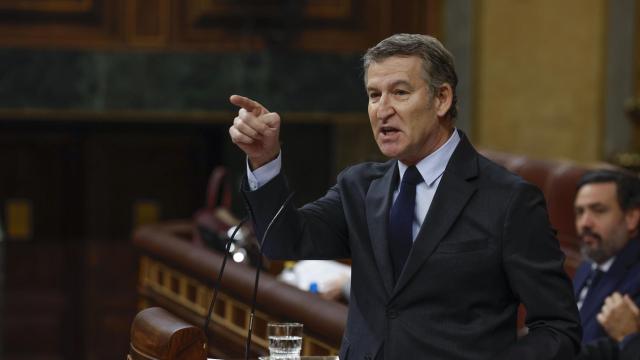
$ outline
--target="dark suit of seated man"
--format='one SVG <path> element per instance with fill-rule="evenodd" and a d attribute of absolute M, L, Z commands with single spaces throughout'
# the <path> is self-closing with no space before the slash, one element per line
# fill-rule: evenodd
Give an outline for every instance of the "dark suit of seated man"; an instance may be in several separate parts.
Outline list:
<path fill-rule="evenodd" d="M 454 127 L 457 78 L 451 54 L 435 38 L 421 35 L 399 34 L 383 40 L 364 55 L 365 85 L 369 99 L 368 112 L 374 137 L 382 153 L 393 160 L 383 163 L 362 163 L 344 170 L 325 196 L 299 209 L 287 205 L 264 244 L 265 251 L 270 257 L 286 259 L 317 259 L 352 258 L 352 273 L 348 320 L 340 352 L 340 359 L 442 359 L 446 360 L 501 359 L 572 359 L 578 349 L 581 332 L 570 281 L 563 269 L 564 257 L 549 223 L 545 202 L 540 190 L 477 153 L 465 135 Z M 260 235 L 290 192 L 284 175 L 280 171 L 281 158 L 279 140 L 280 117 L 253 100 L 234 95 L 230 101 L 241 108 L 229 131 L 232 139 L 247 155 L 249 169 L 243 187 L 257 231 Z M 520 340 L 516 337 L 517 309 L 521 302 L 526 306 L 529 334 Z"/>
<path fill-rule="evenodd" d="M 597 320 L 604 329 L 608 336 L 593 341 L 583 346 L 583 350 L 579 358 L 581 360 L 640 360 L 640 310 L 634 301 L 628 296 L 616 292 L 607 298 L 597 318 Z"/>
<path fill-rule="evenodd" d="M 612 302 L 623 294 L 631 301 L 640 302 L 640 241 L 638 237 L 638 226 L 640 222 L 640 182 L 636 177 L 608 170 L 601 170 L 585 174 L 578 184 L 578 191 L 575 202 L 576 226 L 581 242 L 582 252 L 588 258 L 578 269 L 574 278 L 574 290 L 580 313 L 583 329 L 583 344 L 596 344 L 599 349 L 606 347 L 616 350 L 627 345 L 622 340 L 610 337 L 601 322 L 603 314 L 597 315 L 606 310 L 606 301 Z M 613 293 L 620 293 L 613 297 Z"/>

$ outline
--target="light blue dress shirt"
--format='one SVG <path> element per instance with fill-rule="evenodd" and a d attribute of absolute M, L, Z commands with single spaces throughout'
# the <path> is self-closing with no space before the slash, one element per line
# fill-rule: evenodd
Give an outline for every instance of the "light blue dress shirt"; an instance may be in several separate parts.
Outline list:
<path fill-rule="evenodd" d="M 417 168 L 424 180 L 416 186 L 416 207 L 413 221 L 412 234 L 414 241 L 431 205 L 433 199 L 445 169 L 452 155 L 460 140 L 457 130 L 454 130 L 452 134 L 445 144 L 416 164 Z M 400 183 L 408 166 L 399 161 L 398 166 L 400 174 Z M 395 202 L 400 190 L 399 187 L 394 190 L 393 197 Z"/>

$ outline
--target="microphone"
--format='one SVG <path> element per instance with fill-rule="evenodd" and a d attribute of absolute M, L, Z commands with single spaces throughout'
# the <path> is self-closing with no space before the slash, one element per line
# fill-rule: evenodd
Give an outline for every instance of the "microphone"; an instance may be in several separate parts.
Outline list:
<path fill-rule="evenodd" d="M 226 264 L 230 251 L 230 247 L 233 242 L 236 235 L 243 225 L 249 218 L 245 216 L 239 223 L 234 230 L 232 234 L 229 238 L 226 244 L 222 263 L 219 271 L 217 280 L 214 284 L 214 291 L 212 299 L 209 306 L 207 316 L 204 325 L 204 329 L 205 339 L 208 339 L 208 330 L 212 312 L 217 299 L 218 292 L 219 288 Z"/>
<path fill-rule="evenodd" d="M 245 360 L 248 360 L 250 351 L 253 325 L 255 313 L 255 309 L 257 300 L 257 293 L 260 273 L 261 271 L 263 255 L 264 244 L 268 234 L 272 226 L 279 218 L 296 192 L 292 192 L 284 201 L 276 213 L 272 218 L 265 230 L 262 236 L 260 243 L 258 261 L 255 278 L 254 288 L 252 298 L 250 319 L 245 350 Z"/>

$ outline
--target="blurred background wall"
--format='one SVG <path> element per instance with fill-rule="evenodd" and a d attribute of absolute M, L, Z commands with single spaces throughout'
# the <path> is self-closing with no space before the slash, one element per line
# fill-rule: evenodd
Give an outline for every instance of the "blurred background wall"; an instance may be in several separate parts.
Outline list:
<path fill-rule="evenodd" d="M 208 175 L 215 165 L 225 165 L 235 172 L 235 185 L 244 167 L 243 157 L 228 140 L 227 130 L 236 112 L 226 99 L 235 93 L 251 96 L 283 117 L 284 164 L 300 204 L 323 194 L 342 168 L 357 161 L 381 159 L 370 133 L 360 60 L 364 50 L 397 31 L 435 34 L 455 55 L 460 79 L 458 124 L 478 147 L 528 155 L 537 158 L 565 158 L 580 162 L 611 161 L 633 165 L 637 132 L 625 115 L 625 101 L 639 97 L 638 26 L 640 11 L 637 0 L 405 0 L 1 0 L 0 7 L 0 223 L 5 236 L 2 245 L 2 354 L 4 359 L 114 359 L 127 352 L 129 324 L 136 311 L 136 256 L 130 245 L 130 232 L 139 224 L 189 217 L 203 205 Z M 245 210 L 239 198 L 234 199 L 234 211 L 241 216 Z"/>

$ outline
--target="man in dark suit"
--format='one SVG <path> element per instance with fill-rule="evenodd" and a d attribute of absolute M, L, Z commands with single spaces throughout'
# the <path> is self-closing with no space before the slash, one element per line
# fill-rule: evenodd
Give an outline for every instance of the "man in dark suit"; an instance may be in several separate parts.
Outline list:
<path fill-rule="evenodd" d="M 640 303 L 640 241 L 638 241 L 638 226 L 640 222 L 640 182 L 636 177 L 609 170 L 600 170 L 585 174 L 578 183 L 578 190 L 575 201 L 576 219 L 576 226 L 581 242 L 582 253 L 588 258 L 578 269 L 574 278 L 574 291 L 580 313 L 583 329 L 583 344 L 597 343 L 600 349 L 609 343 L 616 347 L 627 344 L 620 339 L 608 336 L 606 329 L 602 325 L 607 313 L 607 306 L 612 307 L 621 302 L 622 296 L 636 303 Z"/>
<path fill-rule="evenodd" d="M 325 196 L 299 209 L 288 205 L 274 225 L 264 247 L 267 254 L 275 258 L 302 259 L 352 258 L 352 277 L 348 321 L 340 352 L 340 359 L 572 359 L 579 345 L 580 327 L 570 282 L 562 267 L 564 257 L 549 223 L 543 195 L 538 189 L 478 154 L 462 132 L 453 127 L 456 110 L 456 75 L 451 54 L 434 38 L 422 35 L 399 34 L 383 40 L 364 55 L 365 84 L 369 100 L 368 111 L 374 137 L 382 153 L 393 160 L 383 163 L 358 164 L 343 171 Z M 232 140 L 247 154 L 248 167 L 244 191 L 258 234 L 262 233 L 290 191 L 280 168 L 281 159 L 279 141 L 280 117 L 253 100 L 234 95 L 229 101 L 241 108 L 229 130 Z M 516 335 L 517 308 L 521 302 L 526 306 L 529 334 L 518 341 Z"/>

